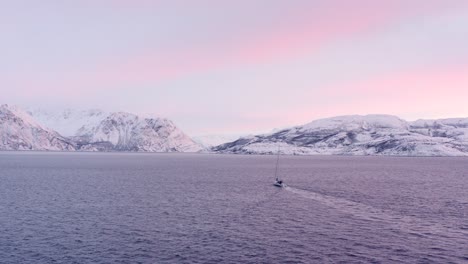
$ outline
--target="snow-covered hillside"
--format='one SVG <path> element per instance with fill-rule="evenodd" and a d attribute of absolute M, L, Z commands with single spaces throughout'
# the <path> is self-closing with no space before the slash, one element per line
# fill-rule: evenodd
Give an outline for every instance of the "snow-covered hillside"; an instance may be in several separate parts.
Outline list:
<path fill-rule="evenodd" d="M 26 110 L 36 121 L 45 126 L 53 129 L 62 135 L 67 137 L 74 136 L 81 129 L 89 129 L 96 126 L 109 115 L 109 113 L 98 109 L 80 110 L 72 109 L 68 109 L 56 111 L 48 109 L 38 108 L 26 108 Z"/>
<path fill-rule="evenodd" d="M 148 152 L 196 152 L 202 149 L 202 148 L 173 124 L 170 120 L 158 118 L 145 118 L 129 113 L 117 112 L 119 113 L 112 113 L 94 127 L 83 126 L 75 135 L 80 149 L 93 150 L 118 150 Z"/>
<path fill-rule="evenodd" d="M 425 135 L 433 137 L 448 137 L 453 138 L 461 142 L 468 142 L 468 118 L 452 118 L 450 119 L 428 120 L 418 120 L 414 122 L 410 123 L 412 131 Z"/>
<path fill-rule="evenodd" d="M 283 130 L 273 133 L 242 138 L 236 141 L 217 146 L 212 149 L 216 153 L 225 153 L 271 154 L 276 153 L 279 147 L 281 153 L 290 154 L 307 155 L 320 154 L 343 155 L 387 155 L 410 156 L 468 156 L 468 119 L 421 120 L 414 122 L 408 122 L 394 116 L 384 115 L 373 115 L 361 116 L 355 115 L 353 116 L 343 116 L 317 120 L 305 125 Z"/>
<path fill-rule="evenodd" d="M 197 152 L 203 148 L 179 129 L 169 120 L 152 116 L 144 117 L 124 112 L 110 113 L 99 110 L 75 110 L 69 109 L 62 111 L 56 111 L 28 108 L 28 112 L 22 111 L 17 107 L 4 106 L 1 110 L 2 117 L 11 116 L 12 108 L 22 121 L 20 125 L 14 123 L 17 119 L 10 118 L 6 121 L 2 121 L 0 128 L 3 141 L 0 149 L 16 150 L 29 149 L 100 151 L 128 151 L 151 152 Z M 49 147 L 43 137 L 46 132 L 53 136 L 54 140 Z M 19 134 L 24 142 L 41 142 L 40 146 L 29 143 L 17 143 Z M 54 142 L 59 139 L 70 144 L 62 146 Z M 29 130 L 33 132 L 24 132 Z"/>
<path fill-rule="evenodd" d="M 14 106 L 4 105 L 0 105 L 0 150 L 46 150 L 57 151 L 64 150 L 71 151 L 75 150 L 75 146 L 73 142 L 54 131 L 36 122 L 29 114 Z"/>

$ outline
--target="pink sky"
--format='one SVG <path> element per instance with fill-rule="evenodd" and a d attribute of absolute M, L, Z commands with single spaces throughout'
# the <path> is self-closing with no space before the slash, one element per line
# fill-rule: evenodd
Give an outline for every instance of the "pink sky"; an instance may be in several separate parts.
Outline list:
<path fill-rule="evenodd" d="M 468 116 L 468 109 L 461 98 L 468 98 L 467 74 L 468 56 L 468 1 L 404 1 L 400 0 L 384 1 L 196 1 L 86 1 L 66 3 L 48 0 L 40 2 L 22 1 L 8 3 L 0 12 L 0 25 L 6 41 L 0 44 L 3 59 L 0 68 L 2 102 L 22 105 L 89 108 L 138 112 L 151 112 L 170 118 L 192 135 L 212 133 L 243 133 L 267 131 L 273 128 L 310 122 L 314 119 L 333 115 L 382 113 L 395 114 L 407 119 Z"/>

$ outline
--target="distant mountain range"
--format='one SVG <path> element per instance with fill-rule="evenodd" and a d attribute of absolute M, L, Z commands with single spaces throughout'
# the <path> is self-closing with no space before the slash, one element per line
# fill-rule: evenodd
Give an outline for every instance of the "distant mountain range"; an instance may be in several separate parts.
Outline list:
<path fill-rule="evenodd" d="M 16 106 L 0 105 L 0 150 L 40 150 L 63 151 L 124 151 L 147 152 L 196 152 L 202 150 L 201 146 L 176 127 L 170 120 L 156 117 L 144 117 L 129 113 L 121 112 L 110 113 L 98 110 L 68 110 L 60 112 L 51 112 L 38 109 L 31 109 L 23 110 Z"/>
<path fill-rule="evenodd" d="M 281 130 L 266 134 L 239 137 L 231 135 L 206 136 L 191 138 L 178 128 L 170 120 L 153 116 L 141 116 L 124 112 L 107 112 L 95 109 L 91 110 L 76 110 L 54 111 L 28 108 L 24 110 L 16 106 L 0 105 L 0 150 L 37 150 L 60 151 L 123 151 L 146 152 L 191 152 L 208 151 L 214 153 L 253 154 L 275 154 L 279 151 L 284 154 L 303 155 L 383 155 L 410 156 L 468 156 L 468 118 L 456 118 L 408 122 L 397 117 L 388 115 L 344 116 L 317 120 L 305 125 Z"/>
<path fill-rule="evenodd" d="M 352 116 L 343 116 L 317 120 L 305 125 L 282 130 L 272 133 L 241 138 L 235 141 L 223 144 L 212 148 L 215 153 L 269 154 L 277 153 L 278 149 L 282 154 L 309 155 L 321 154 L 326 155 L 384 155 L 407 156 L 468 156 L 468 118 L 459 118 L 432 120 L 420 120 L 413 122 L 408 122 L 395 116 L 385 115 L 370 115 L 362 116 L 354 115 Z"/>

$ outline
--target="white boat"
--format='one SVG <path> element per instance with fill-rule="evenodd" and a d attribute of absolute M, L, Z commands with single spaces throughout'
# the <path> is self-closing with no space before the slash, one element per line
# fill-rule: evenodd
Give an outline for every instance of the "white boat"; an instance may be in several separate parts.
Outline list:
<path fill-rule="evenodd" d="M 279 159 L 279 147 L 278 149 L 277 158 L 275 172 L 275 181 L 273 185 L 277 187 L 283 188 L 286 187 L 286 186 L 282 180 L 280 179 L 279 179 L 278 175 Z"/>
<path fill-rule="evenodd" d="M 278 187 L 282 188 L 286 186 L 282 181 L 277 178 L 274 183 L 273 185 L 277 187 Z"/>

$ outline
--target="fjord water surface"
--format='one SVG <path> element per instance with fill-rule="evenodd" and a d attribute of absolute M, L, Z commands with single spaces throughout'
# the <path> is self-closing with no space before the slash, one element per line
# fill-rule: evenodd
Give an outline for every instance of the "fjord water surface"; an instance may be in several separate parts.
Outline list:
<path fill-rule="evenodd" d="M 468 263 L 468 158 L 403 158 L 387 157 L 281 156 L 279 173 L 289 186 L 283 190 L 272 185 L 275 161 L 275 156 L 180 154 L 78 153 L 30 153 L 4 152 L 0 154 L 0 263 L 361 263 Z"/>

